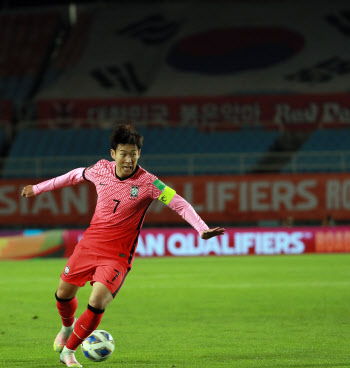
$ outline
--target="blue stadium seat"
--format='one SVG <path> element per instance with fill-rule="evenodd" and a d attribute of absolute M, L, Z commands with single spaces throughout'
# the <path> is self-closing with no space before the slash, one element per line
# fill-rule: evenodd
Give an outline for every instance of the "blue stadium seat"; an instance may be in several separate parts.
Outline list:
<path fill-rule="evenodd" d="M 4 148 L 6 141 L 6 135 L 4 130 L 0 125 L 0 156 Z"/>
<path fill-rule="evenodd" d="M 246 172 L 252 169 L 269 149 L 278 137 L 278 132 L 259 129 L 250 129 L 234 131 L 212 132 L 199 131 L 194 127 L 164 127 L 147 128 L 143 127 L 139 130 L 144 136 L 144 142 L 140 164 L 144 161 L 147 168 L 163 168 L 162 175 L 188 173 L 188 167 L 183 167 L 190 158 L 194 165 L 196 174 L 209 172 L 222 173 L 239 173 Z M 5 166 L 4 176 L 15 177 L 14 167 L 23 163 L 13 163 L 13 158 L 22 157 L 32 158 L 32 163 L 26 165 L 27 170 L 46 176 L 51 176 L 55 173 L 67 171 L 76 167 L 90 165 L 100 158 L 111 159 L 109 153 L 110 148 L 109 139 L 111 129 L 84 129 L 71 128 L 67 129 L 27 129 L 19 131 L 9 152 L 9 159 Z M 37 168 L 35 158 L 43 158 Z M 242 153 L 247 154 L 242 161 Z M 219 159 L 214 153 L 221 154 Z M 186 155 L 181 160 L 181 154 Z"/>
<path fill-rule="evenodd" d="M 350 140 L 350 129 L 346 128 L 340 128 L 338 129 L 321 129 L 314 131 L 288 164 L 283 168 L 282 172 L 290 172 L 294 171 L 294 162 L 298 172 L 333 172 L 350 171 L 350 148 L 348 143 Z"/>

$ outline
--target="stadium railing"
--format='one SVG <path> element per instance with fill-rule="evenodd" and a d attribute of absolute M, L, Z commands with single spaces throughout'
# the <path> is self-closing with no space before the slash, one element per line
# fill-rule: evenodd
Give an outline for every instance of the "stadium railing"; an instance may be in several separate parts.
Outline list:
<path fill-rule="evenodd" d="M 261 152 L 239 153 L 206 153 L 184 154 L 142 154 L 139 164 L 154 174 L 163 176 L 172 175 L 228 174 L 271 173 L 287 172 L 292 173 L 319 172 L 350 172 L 350 151 L 317 151 L 312 152 L 303 152 L 293 156 L 294 152 L 282 152 L 270 153 L 271 157 L 283 159 L 290 158 L 289 163 L 282 168 L 277 159 L 255 166 L 261 157 Z M 36 177 L 40 178 L 57 176 L 75 168 L 90 166 L 102 158 L 113 160 L 108 156 L 103 157 L 92 155 L 79 156 L 29 157 L 5 158 L 0 158 L 1 178 L 31 178 Z"/>

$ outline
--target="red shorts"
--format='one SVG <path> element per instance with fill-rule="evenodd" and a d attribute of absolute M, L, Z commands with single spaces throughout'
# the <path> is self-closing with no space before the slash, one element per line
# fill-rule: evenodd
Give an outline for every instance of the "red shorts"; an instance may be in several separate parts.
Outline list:
<path fill-rule="evenodd" d="M 122 286 L 127 275 L 130 270 L 130 268 L 123 263 L 116 259 L 100 256 L 95 254 L 91 255 L 88 249 L 77 246 L 74 252 L 68 261 L 61 275 L 62 280 L 68 283 L 82 287 L 86 282 L 90 281 L 91 285 L 95 282 L 99 282 L 106 286 L 111 292 L 114 298 Z"/>

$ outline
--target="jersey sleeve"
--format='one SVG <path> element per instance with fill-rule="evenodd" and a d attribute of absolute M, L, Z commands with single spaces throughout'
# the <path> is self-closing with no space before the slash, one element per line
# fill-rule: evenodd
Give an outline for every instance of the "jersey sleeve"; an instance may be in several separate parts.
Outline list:
<path fill-rule="evenodd" d="M 207 225 L 196 212 L 192 206 L 183 198 L 176 193 L 169 203 L 170 208 L 175 211 L 186 221 L 200 234 L 204 231 L 210 229 Z"/>
<path fill-rule="evenodd" d="M 174 190 L 166 185 L 161 181 L 155 177 L 153 183 L 153 188 L 152 195 L 153 199 L 157 199 L 168 206 L 175 211 L 196 230 L 200 235 L 204 230 L 208 230 L 209 228 L 196 212 L 192 206 L 183 198 L 177 194 Z"/>
<path fill-rule="evenodd" d="M 38 195 L 42 193 L 61 188 L 77 184 L 84 181 L 83 174 L 84 168 L 77 168 L 63 175 L 45 181 L 35 185 L 33 185 L 33 189 L 34 195 Z"/>
<path fill-rule="evenodd" d="M 100 175 L 101 169 L 109 163 L 107 160 L 100 160 L 95 164 L 91 166 L 84 169 L 82 174 L 84 179 L 93 183 L 98 179 Z"/>

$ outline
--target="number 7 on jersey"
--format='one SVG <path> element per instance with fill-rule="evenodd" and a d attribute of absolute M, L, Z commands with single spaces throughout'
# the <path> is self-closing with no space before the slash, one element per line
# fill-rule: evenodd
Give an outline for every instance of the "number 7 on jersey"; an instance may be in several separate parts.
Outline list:
<path fill-rule="evenodd" d="M 113 213 L 115 213 L 119 204 L 120 204 L 120 200 L 113 199 L 113 201 L 117 202 L 114 209 Z"/>

